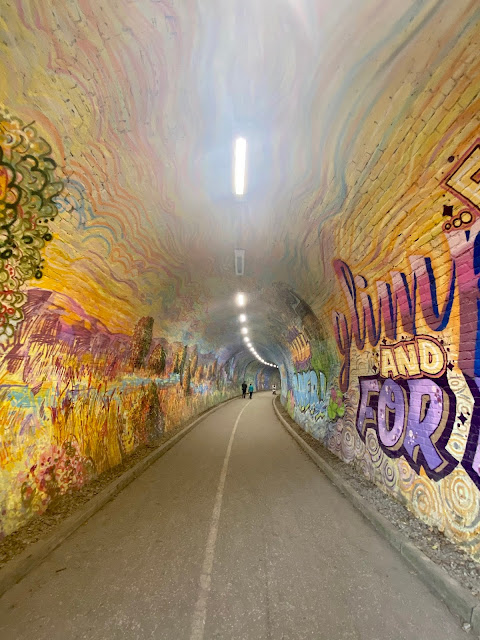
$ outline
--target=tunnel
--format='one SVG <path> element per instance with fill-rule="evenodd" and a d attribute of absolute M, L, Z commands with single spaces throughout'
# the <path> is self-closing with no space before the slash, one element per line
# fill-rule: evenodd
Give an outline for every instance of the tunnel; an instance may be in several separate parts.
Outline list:
<path fill-rule="evenodd" d="M 449 639 L 480 631 L 475 612 L 480 602 L 480 5 L 476 0 L 4 0 L 0 7 L 0 589 L 1 638 L 207 638 L 361 638 Z"/>

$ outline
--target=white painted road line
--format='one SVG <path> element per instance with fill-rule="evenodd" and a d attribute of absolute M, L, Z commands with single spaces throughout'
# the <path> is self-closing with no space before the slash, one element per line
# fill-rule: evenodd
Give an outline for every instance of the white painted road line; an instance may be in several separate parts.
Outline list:
<path fill-rule="evenodd" d="M 250 402 L 242 408 L 235 422 L 227 448 L 216 494 L 215 500 L 205 552 L 200 581 L 199 592 L 194 612 L 190 640 L 203 640 L 206 619 L 208 599 L 211 585 L 211 577 L 214 560 L 216 543 L 220 516 L 222 505 L 225 484 L 229 461 L 235 435 L 241 416 L 245 409 L 251 404 Z"/>

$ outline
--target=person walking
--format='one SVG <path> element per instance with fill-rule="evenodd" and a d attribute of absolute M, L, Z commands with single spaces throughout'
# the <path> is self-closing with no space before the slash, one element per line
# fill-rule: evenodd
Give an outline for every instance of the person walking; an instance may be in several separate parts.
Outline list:
<path fill-rule="evenodd" d="M 252 399 L 252 397 L 254 390 L 253 384 L 250 384 L 249 389 L 248 387 L 249 395 L 250 399 Z"/>
<path fill-rule="evenodd" d="M 243 398 L 246 398 L 247 387 L 247 383 L 244 381 L 243 380 L 242 387 L 242 394 Z"/>
<path fill-rule="evenodd" d="M 276 384 L 273 384 L 272 387 L 272 394 L 275 395 L 276 395 Z"/>

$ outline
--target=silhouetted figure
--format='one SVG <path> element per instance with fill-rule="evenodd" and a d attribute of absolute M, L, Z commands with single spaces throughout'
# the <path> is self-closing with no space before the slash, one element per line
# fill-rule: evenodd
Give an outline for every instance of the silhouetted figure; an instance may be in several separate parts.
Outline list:
<path fill-rule="evenodd" d="M 243 398 L 246 398 L 247 387 L 247 383 L 244 381 L 242 384 L 242 392 Z"/>
<path fill-rule="evenodd" d="M 253 391 L 254 393 L 254 388 L 252 384 L 251 383 L 248 389 L 249 393 L 250 400 L 251 398 L 252 400 Z"/>
<path fill-rule="evenodd" d="M 272 387 L 272 394 L 275 395 L 276 395 L 276 384 L 273 384 Z"/>

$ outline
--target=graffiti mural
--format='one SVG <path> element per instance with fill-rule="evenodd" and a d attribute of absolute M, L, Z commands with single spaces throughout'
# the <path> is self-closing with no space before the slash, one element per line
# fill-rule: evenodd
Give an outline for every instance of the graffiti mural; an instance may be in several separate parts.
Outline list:
<path fill-rule="evenodd" d="M 335 306 L 331 313 L 333 333 L 339 358 L 338 379 L 340 391 L 347 399 L 347 411 L 339 420 L 335 434 L 323 433 L 321 437 L 326 445 L 347 461 L 358 465 L 367 476 L 408 505 L 419 516 L 445 530 L 447 534 L 458 540 L 460 516 L 453 522 L 441 506 L 446 491 L 461 490 L 473 509 L 466 518 L 471 521 L 479 507 L 479 498 L 471 493 L 480 490 L 480 296 L 479 291 L 480 261 L 480 148 L 477 140 L 449 170 L 442 184 L 459 202 L 443 206 L 441 230 L 448 248 L 441 267 L 434 265 L 433 254 L 414 253 L 406 257 L 410 269 L 393 268 L 373 278 L 351 268 L 346 261 L 337 258 L 331 263 L 343 298 L 344 309 Z M 317 378 L 308 383 L 308 394 L 302 380 L 293 382 L 295 411 L 316 405 Z M 420 486 L 428 495 L 432 510 L 420 508 L 415 492 Z M 448 499 L 458 504 L 459 495 Z"/>
<path fill-rule="evenodd" d="M 263 357 L 279 366 L 282 401 L 299 424 L 343 460 L 480 559 L 480 151 L 478 64 L 478 11 L 475 2 L 454 3 L 384 2 L 365 0 L 342 9 L 337 1 L 303 2 L 301 20 L 289 3 L 262 2 L 232 3 L 171 3 L 166 21 L 164 3 L 117 1 L 106 22 L 103 4 L 54 0 L 46 7 L 14 0 L 2 5 L 0 137 L 0 536 L 14 530 L 65 492 L 72 491 L 211 404 L 237 393 L 244 377 L 258 388 L 269 388 L 277 374 L 256 368 L 242 351 L 233 297 L 240 285 L 232 264 L 232 250 L 240 241 L 248 260 L 241 285 L 247 296 L 248 333 Z M 232 199 L 230 137 L 234 121 L 247 126 L 255 143 L 249 160 L 248 207 Z M 245 73 L 236 74 L 239 46 L 230 33 L 251 33 L 255 24 L 255 36 L 245 51 Z M 271 34 L 282 33 L 289 24 L 288 44 L 282 48 Z M 212 23 L 232 26 L 208 32 Z"/>
<path fill-rule="evenodd" d="M 350 383 L 350 356 L 352 345 L 361 351 L 368 347 L 376 347 L 384 335 L 379 351 L 379 375 L 385 383 L 360 377 L 361 400 L 357 423 L 361 435 L 365 438 L 365 424 L 367 419 L 378 425 L 378 416 L 366 400 L 370 395 L 385 396 L 384 390 L 395 399 L 397 411 L 382 399 L 382 416 L 387 411 L 394 421 L 396 434 L 395 449 L 404 451 L 409 461 L 418 472 L 418 460 L 424 460 L 423 467 L 428 476 L 438 480 L 457 466 L 440 454 L 432 442 L 439 440 L 446 444 L 455 419 L 455 397 L 451 392 L 444 372 L 454 369 L 453 361 L 448 362 L 445 349 L 434 336 L 417 336 L 418 310 L 429 329 L 440 334 L 448 327 L 454 301 L 458 296 L 460 333 L 457 365 L 465 377 L 475 401 L 480 383 L 480 296 L 478 287 L 480 274 L 480 232 L 479 211 L 473 211 L 480 183 L 476 178 L 480 171 L 479 145 L 475 143 L 444 182 L 460 198 L 471 207 L 453 215 L 449 210 L 442 228 L 447 236 L 450 253 L 450 265 L 447 273 L 441 276 L 448 279 L 447 296 L 439 300 L 437 280 L 429 257 L 418 255 L 410 257 L 411 277 L 403 272 L 391 271 L 388 279 L 377 281 L 369 292 L 367 279 L 362 275 L 354 276 L 348 265 L 340 260 L 335 260 L 333 266 L 343 292 L 348 310 L 348 316 L 340 312 L 333 312 L 334 334 L 341 357 L 340 386 L 346 392 Z M 474 425 L 464 455 L 466 472 L 480 489 L 480 445 Z M 421 438 L 420 422 L 431 465 L 421 446 L 416 446 L 417 455 L 411 456 L 411 438 Z M 390 344 L 387 340 L 396 340 L 400 330 L 416 338 Z M 407 385 L 387 380 L 422 378 L 422 382 L 409 381 Z M 422 418 L 418 403 L 428 403 L 428 410 Z M 405 428 L 409 435 L 403 445 Z M 443 382 L 434 382 L 431 378 L 442 378 Z M 403 421 L 411 427 L 398 427 Z M 412 415 L 412 394 L 415 408 Z"/>
<path fill-rule="evenodd" d="M 71 301 L 51 292 L 40 289 L 29 291 L 25 307 L 26 316 L 17 333 L 14 345 L 6 350 L 2 364 L 0 391 L 0 508 L 2 513 L 0 537 L 11 532 L 33 515 L 42 513 L 55 498 L 79 488 L 99 474 L 120 463 L 137 447 L 158 441 L 164 432 L 173 429 L 208 407 L 239 392 L 231 382 L 237 366 L 233 358 L 226 374 L 224 366 L 219 367 L 214 354 L 203 354 L 196 345 L 178 345 L 154 337 L 154 320 L 148 317 L 140 318 L 130 335 L 109 332 Z"/>
<path fill-rule="evenodd" d="M 319 331 L 314 336 L 309 333 L 315 322 L 304 323 L 298 313 L 296 322 L 291 320 L 286 335 L 290 363 L 281 368 L 283 401 L 293 418 L 306 430 L 346 462 L 353 464 L 373 482 L 392 495 L 425 521 L 438 527 L 475 557 L 480 557 L 480 469 L 480 143 L 476 138 L 463 152 L 449 156 L 443 167 L 435 216 L 436 230 L 424 241 L 414 236 L 418 246 L 400 253 L 397 260 L 391 262 L 383 255 L 373 269 L 369 264 L 355 268 L 349 260 L 334 255 L 331 262 L 333 290 L 330 308 L 331 338 Z M 298 295 L 295 310 L 305 305 Z"/>
<path fill-rule="evenodd" d="M 449 474 L 456 466 L 457 462 L 446 449 L 455 419 L 455 396 L 449 389 L 446 379 L 435 381 L 427 379 L 411 379 L 405 382 L 377 377 L 359 377 L 360 399 L 356 424 L 360 437 L 365 441 L 367 427 L 376 430 L 380 445 L 386 454 L 393 458 L 403 455 L 410 465 L 419 474 L 421 466 L 429 477 L 437 480 Z"/>

